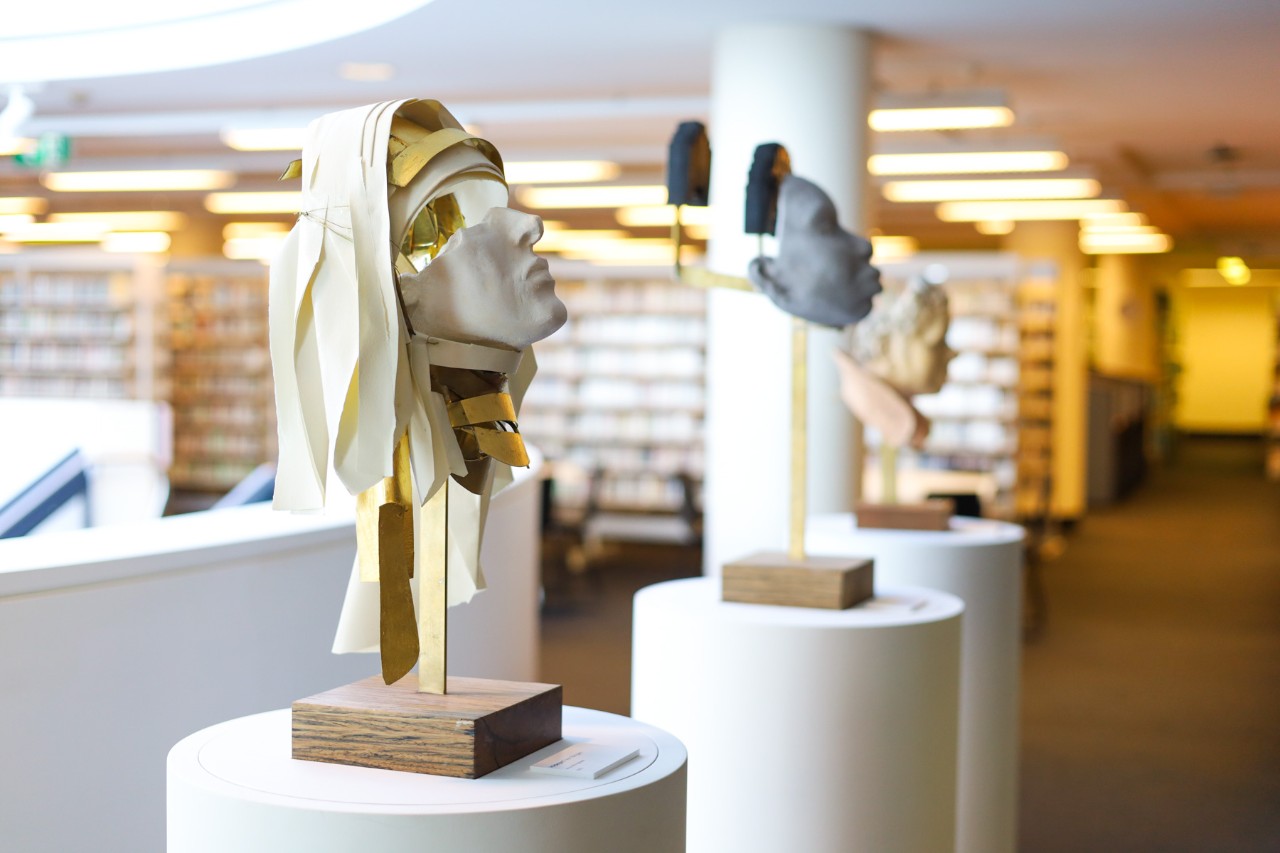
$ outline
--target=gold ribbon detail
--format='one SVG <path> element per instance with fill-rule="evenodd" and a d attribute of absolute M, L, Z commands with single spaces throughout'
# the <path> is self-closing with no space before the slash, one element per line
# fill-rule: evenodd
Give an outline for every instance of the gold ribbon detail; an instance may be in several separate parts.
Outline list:
<path fill-rule="evenodd" d="M 511 396 L 506 393 L 496 392 L 471 398 L 458 400 L 448 404 L 447 409 L 451 425 L 456 428 L 497 421 L 515 422 L 517 418 Z"/>

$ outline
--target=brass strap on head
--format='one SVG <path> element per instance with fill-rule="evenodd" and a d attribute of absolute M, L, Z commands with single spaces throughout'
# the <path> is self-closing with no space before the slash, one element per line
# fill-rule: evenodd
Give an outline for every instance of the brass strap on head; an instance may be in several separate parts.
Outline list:
<path fill-rule="evenodd" d="M 503 392 L 495 392 L 448 403 L 447 409 L 451 425 L 458 428 L 494 421 L 503 421 L 516 422 L 516 415 L 510 394 Z"/>
<path fill-rule="evenodd" d="M 516 424 L 516 415 L 510 395 L 504 392 L 495 392 L 462 399 L 455 399 L 447 404 L 447 411 L 464 456 L 472 461 L 487 456 L 516 467 L 526 467 L 529 463 L 528 454 Z"/>

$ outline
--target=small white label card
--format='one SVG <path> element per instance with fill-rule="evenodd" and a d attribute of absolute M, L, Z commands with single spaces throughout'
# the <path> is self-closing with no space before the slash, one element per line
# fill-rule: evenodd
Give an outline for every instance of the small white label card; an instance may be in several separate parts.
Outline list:
<path fill-rule="evenodd" d="M 638 756 L 640 749 L 602 744 L 576 743 L 551 755 L 533 764 L 530 768 L 533 772 L 582 778 L 594 779 Z"/>

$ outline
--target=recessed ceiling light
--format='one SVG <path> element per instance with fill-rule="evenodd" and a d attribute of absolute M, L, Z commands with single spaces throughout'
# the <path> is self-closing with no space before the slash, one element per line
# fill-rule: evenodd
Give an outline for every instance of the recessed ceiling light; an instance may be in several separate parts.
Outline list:
<path fill-rule="evenodd" d="M 1090 178 L 1021 178 L 1017 179 L 981 179 L 973 180 L 957 179 L 889 181 L 882 188 L 883 197 L 892 202 L 917 202 L 971 200 L 1058 199 L 1093 198 L 1101 192 L 1101 186 L 1097 180 Z"/>
<path fill-rule="evenodd" d="M 37 140 L 33 138 L 21 137 L 12 137 L 7 139 L 0 139 L 0 156 L 11 156 L 19 154 L 29 154 L 35 151 L 37 144 Z"/>
<path fill-rule="evenodd" d="M 395 69 L 391 64 L 380 62 L 344 62 L 339 65 L 338 73 L 341 78 L 349 81 L 360 82 L 383 82 L 392 79 L 395 75 Z"/>
<path fill-rule="evenodd" d="M 254 237 L 243 237 L 224 240 L 223 251 L 224 256 L 231 259 L 267 261 L 274 257 L 278 252 L 285 235 L 283 233 L 276 235 L 265 235 Z"/>
<path fill-rule="evenodd" d="M 1252 277 L 1252 272 L 1243 259 L 1237 256 L 1224 256 L 1217 259 L 1216 268 L 1220 275 L 1230 284 L 1236 286 L 1242 286 L 1249 283 Z"/>
<path fill-rule="evenodd" d="M 229 171 L 192 169 L 188 170 L 121 171 L 50 172 L 41 176 L 42 183 L 50 190 L 61 192 L 114 192 L 206 190 L 227 188 L 235 183 L 235 175 Z"/>
<path fill-rule="evenodd" d="M 170 232 L 178 230 L 184 226 L 187 219 L 185 215 L 176 211 L 131 211 L 85 212 L 51 212 L 46 219 L 50 222 L 81 222 L 98 223 L 113 231 L 159 231 Z"/>
<path fill-rule="evenodd" d="M 974 226 L 979 233 L 990 236 L 1000 236 L 1010 234 L 1014 230 L 1015 222 L 1008 220 L 991 220 L 976 222 Z"/>
<path fill-rule="evenodd" d="M 916 175 L 1058 171 L 1068 167 L 1068 158 L 1064 152 L 1052 150 L 1024 150 L 1020 151 L 991 151 L 892 153 L 875 154 L 868 158 L 868 169 L 871 175 Z"/>
<path fill-rule="evenodd" d="M 225 240 L 278 236 L 283 236 L 292 228 L 289 224 L 277 222 L 230 222 L 223 226 L 222 235 Z"/>
<path fill-rule="evenodd" d="M 1014 120 L 1013 111 L 1005 104 L 1003 94 L 993 91 L 963 93 L 887 94 L 877 98 L 875 106 L 868 115 L 868 123 L 872 130 L 886 132 L 1003 127 L 1011 125 Z"/>
<path fill-rule="evenodd" d="M 302 150 L 306 134 L 306 127 L 283 127 L 281 128 L 230 128 L 222 130 L 219 136 L 226 145 L 236 150 L 247 151 Z"/>
<path fill-rule="evenodd" d="M 578 160 L 576 161 L 513 161 L 504 164 L 505 178 L 509 184 L 562 183 L 582 183 L 614 180 L 621 171 L 617 163 L 600 160 Z"/>
<path fill-rule="evenodd" d="M 93 223 L 32 223 L 5 230 L 5 240 L 17 243 L 36 243 L 99 242 L 107 232 L 107 227 Z"/>
<path fill-rule="evenodd" d="M 904 259 L 913 255 L 918 251 L 918 241 L 915 237 L 900 235 L 874 235 L 869 238 L 873 248 L 872 262 L 885 262 Z"/>
<path fill-rule="evenodd" d="M 35 197 L 0 197 L 0 215 L 23 214 L 41 214 L 47 209 L 48 203 L 46 199 Z"/>
<path fill-rule="evenodd" d="M 942 221 L 961 222 L 1044 220 L 1076 220 L 1099 213 L 1120 212 L 1126 209 L 1126 203 L 1117 199 L 1076 199 L 1070 200 L 974 201 L 945 202 L 937 206 L 936 214 Z"/>
<path fill-rule="evenodd" d="M 619 223 L 627 227 L 668 227 L 674 224 L 675 208 L 671 205 L 664 204 L 649 206 L 630 206 L 618 208 L 615 215 Z M 686 226 L 706 226 L 710 224 L 710 207 L 683 206 L 681 213 L 681 223 Z"/>
<path fill-rule="evenodd" d="M 1079 249 L 1086 254 L 1112 254 L 1161 253 L 1170 251 L 1173 246 L 1172 238 L 1162 233 L 1098 234 L 1083 232 L 1079 239 Z"/>
<path fill-rule="evenodd" d="M 118 253 L 145 254 L 164 253 L 169 249 L 171 241 L 169 234 L 163 231 L 140 231 L 136 232 L 108 233 L 102 239 L 101 247 L 105 252 Z"/>
<path fill-rule="evenodd" d="M 275 191 L 271 192 L 240 192 L 212 193 L 205 197 L 204 206 L 209 212 L 220 214 L 281 213 L 297 213 L 301 205 L 301 193 L 296 191 Z"/>
<path fill-rule="evenodd" d="M 517 190 L 517 197 L 522 204 L 530 208 L 541 209 L 547 208 L 560 209 L 620 207 L 638 205 L 662 205 L 666 203 L 667 188 L 660 185 L 639 186 L 538 187 L 522 187 Z"/>

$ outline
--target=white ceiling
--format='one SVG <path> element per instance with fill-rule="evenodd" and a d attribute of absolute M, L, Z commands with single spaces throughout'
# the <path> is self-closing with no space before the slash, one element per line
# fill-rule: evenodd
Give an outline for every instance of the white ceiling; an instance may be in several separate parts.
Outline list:
<path fill-rule="evenodd" d="M 752 0 L 659 0 L 627 5 L 575 0 L 516 3 L 509 0 L 437 0 L 397 21 L 322 45 L 216 67 L 129 77 L 47 83 L 34 94 L 39 127 L 57 129 L 60 117 L 89 123 L 136 113 L 211 112 L 297 108 L 314 112 L 394 97 L 432 97 L 446 102 L 465 120 L 476 121 L 510 158 L 596 151 L 648 165 L 656 177 L 674 124 L 706 108 L 712 40 L 719 29 L 739 23 L 780 21 L 859 26 L 877 33 L 876 85 L 886 91 L 999 87 L 1006 91 L 1019 119 L 1012 133 L 1057 137 L 1076 164 L 1093 166 L 1108 189 L 1121 193 L 1184 243 L 1260 244 L 1280 231 L 1280 5 L 1276 0 L 970 0 L 901 0 L 895 3 Z M 112 157 L 223 154 L 212 129 L 160 135 L 153 131 L 140 138 L 76 136 L 78 163 Z M 944 241 L 969 239 L 970 226 L 939 226 L 926 209 L 884 203 L 877 215 L 887 230 L 915 229 Z M 356 83 L 339 79 L 336 66 L 342 61 L 391 62 L 398 74 L 388 83 Z M 0 168 L 0 192 L 15 192 L 32 179 Z M 1211 148 L 1226 145 L 1238 156 L 1229 166 L 1212 161 Z M 264 173 L 286 158 L 266 157 Z"/>

